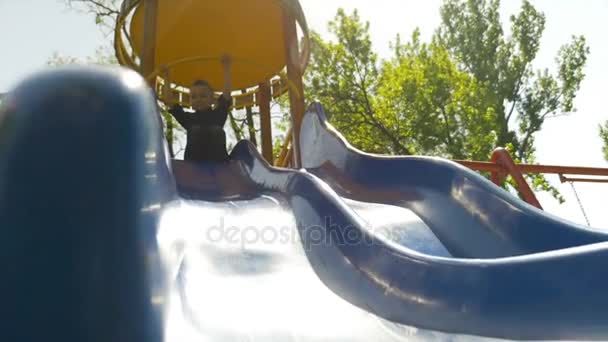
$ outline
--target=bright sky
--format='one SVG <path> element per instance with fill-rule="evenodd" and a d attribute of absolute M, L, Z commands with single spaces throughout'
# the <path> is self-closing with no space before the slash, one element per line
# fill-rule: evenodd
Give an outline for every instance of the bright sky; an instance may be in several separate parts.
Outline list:
<path fill-rule="evenodd" d="M 576 100 L 578 112 L 571 116 L 553 119 L 547 122 L 537 138 L 538 163 L 550 164 L 608 167 L 601 154 L 601 141 L 598 135 L 598 124 L 608 119 L 608 112 L 603 105 L 608 74 L 608 45 L 604 36 L 608 29 L 608 0 L 533 0 L 532 3 L 547 15 L 547 24 L 536 66 L 553 70 L 555 55 L 560 46 L 568 41 L 571 34 L 584 34 L 592 51 L 585 71 L 587 76 Z M 4 47 L 0 55 L 0 93 L 7 91 L 22 78 L 35 71 L 45 67 L 45 63 L 54 52 L 82 58 L 93 55 L 96 47 L 110 41 L 111 37 L 105 37 L 97 30 L 92 17 L 67 11 L 59 0 L 0 0 L 0 46 Z M 370 22 L 374 47 L 381 57 L 386 57 L 390 52 L 387 44 L 399 33 L 407 39 L 416 26 L 420 28 L 424 39 L 430 37 L 440 21 L 438 10 L 441 0 L 301 0 L 310 28 L 327 34 L 326 25 L 340 7 L 350 10 L 357 8 L 362 18 Z M 608 194 L 608 184 L 596 184 L 576 183 L 576 188 L 593 227 L 608 229 L 608 217 L 604 200 Z M 547 195 L 539 194 L 539 200 L 548 212 L 573 221 L 584 224 L 584 219 L 570 186 L 566 184 L 560 185 L 557 176 L 549 176 L 553 184 L 557 185 L 568 201 L 561 205 Z M 504 19 L 518 10 L 521 1 L 503 0 L 501 11 Z"/>

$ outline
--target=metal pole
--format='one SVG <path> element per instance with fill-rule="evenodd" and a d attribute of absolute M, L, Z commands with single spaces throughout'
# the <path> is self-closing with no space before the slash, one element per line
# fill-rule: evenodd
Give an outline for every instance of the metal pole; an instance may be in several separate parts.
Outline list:
<path fill-rule="evenodd" d="M 157 30 L 158 8 L 158 0 L 146 0 L 143 2 L 144 8 L 144 27 L 143 48 L 141 64 L 141 72 L 144 77 L 148 77 L 156 68 L 155 63 Z M 150 82 L 154 82 L 154 80 L 150 80 Z"/>
<path fill-rule="evenodd" d="M 273 164 L 273 156 L 272 133 L 271 116 L 270 103 L 271 99 L 270 86 L 268 82 L 264 82 L 259 85 L 258 95 L 259 93 L 259 99 L 258 103 L 260 111 L 261 136 L 262 144 L 262 154 L 266 160 L 271 164 Z"/>
<path fill-rule="evenodd" d="M 523 173 L 562 174 L 608 176 L 608 168 L 584 167 L 563 166 L 549 165 L 523 164 L 515 164 L 516 169 Z M 456 162 L 467 167 L 479 171 L 498 172 L 505 171 L 501 166 L 491 162 L 470 161 L 462 160 L 453 160 Z"/>
<path fill-rule="evenodd" d="M 543 209 L 540 203 L 532 190 L 529 185 L 524 178 L 522 173 L 518 170 L 514 161 L 510 155 L 505 149 L 501 148 L 497 148 L 493 153 L 491 161 L 501 166 L 508 171 L 517 184 L 519 193 L 521 194 L 525 201 L 534 206 L 542 210 Z"/>
<path fill-rule="evenodd" d="M 299 140 L 301 124 L 305 109 L 303 84 L 302 79 L 302 70 L 300 70 L 299 57 L 299 53 L 296 22 L 286 9 L 283 9 L 283 26 L 287 74 L 290 84 L 292 85 L 289 89 L 290 105 L 293 134 L 292 153 L 293 151 L 292 166 L 298 168 L 301 166 Z"/>

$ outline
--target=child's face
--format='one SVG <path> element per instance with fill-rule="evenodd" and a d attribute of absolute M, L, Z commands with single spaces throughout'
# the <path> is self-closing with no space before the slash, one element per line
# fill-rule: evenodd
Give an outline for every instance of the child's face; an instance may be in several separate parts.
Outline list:
<path fill-rule="evenodd" d="M 191 89 L 191 103 L 194 110 L 206 110 L 210 108 L 214 101 L 213 92 L 208 86 L 193 86 Z"/>

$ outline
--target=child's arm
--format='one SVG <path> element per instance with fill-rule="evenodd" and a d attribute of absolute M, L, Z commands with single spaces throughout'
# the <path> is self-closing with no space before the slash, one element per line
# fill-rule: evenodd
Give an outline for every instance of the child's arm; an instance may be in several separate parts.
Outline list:
<path fill-rule="evenodd" d="M 168 108 L 168 112 L 177 120 L 179 124 L 187 130 L 189 127 L 189 122 L 188 117 L 181 106 L 179 106 L 177 99 L 175 95 L 170 88 L 171 81 L 170 80 L 169 70 L 165 65 L 162 68 L 161 74 L 164 80 L 163 90 L 164 100 Z"/>
<path fill-rule="evenodd" d="M 184 129 L 188 130 L 190 126 L 190 122 L 188 114 L 186 114 L 181 106 L 180 106 L 176 104 L 174 105 L 168 109 L 168 111 Z"/>
<path fill-rule="evenodd" d="M 218 125 L 223 127 L 227 119 L 232 103 L 231 91 L 232 87 L 231 68 L 232 61 L 230 55 L 226 54 L 222 56 L 221 61 L 223 67 L 224 73 L 224 87 L 223 92 L 218 101 L 218 111 L 216 111 L 217 115 L 218 115 L 215 119 Z"/>

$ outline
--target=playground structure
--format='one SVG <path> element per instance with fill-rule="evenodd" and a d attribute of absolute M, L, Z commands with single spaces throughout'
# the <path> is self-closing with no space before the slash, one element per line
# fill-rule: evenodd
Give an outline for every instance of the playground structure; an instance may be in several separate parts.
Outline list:
<path fill-rule="evenodd" d="M 608 296 L 605 290 L 608 234 L 562 220 L 521 201 L 468 168 L 491 172 L 493 181 L 500 183 L 509 172 L 521 188 L 527 186 L 520 172 L 555 172 L 559 174 L 601 174 L 607 170 L 515 164 L 499 149 L 491 163 L 449 160 L 419 156 L 375 156 L 356 150 L 328 123 L 321 103 L 304 107 L 301 77 L 308 57 L 305 19 L 297 0 L 224 1 L 126 0 L 117 23 L 116 46 L 118 61 L 143 75 L 137 78 L 132 71 L 64 70 L 35 75 L 10 93 L 12 108 L 0 107 L 0 226 L 3 236 L 0 248 L 5 275 L 3 307 L 13 314 L 11 326 L 0 330 L 0 340 L 127 341 L 327 341 L 419 341 L 511 339 L 538 340 L 606 340 L 608 336 Z M 231 153 L 231 162 L 219 164 L 169 160 L 156 103 L 144 81 L 158 91 L 160 65 L 172 66 L 172 86 L 187 105 L 187 85 L 202 74 L 218 89 L 218 57 L 226 52 L 235 58 L 235 87 L 249 89 L 233 106 L 259 105 L 263 113 L 271 97 L 289 92 L 293 125 L 277 163 L 293 168 L 273 168 L 268 157 L 269 115 L 262 113 L 262 155 L 248 141 L 240 141 Z M 289 241 L 245 238 L 251 227 L 287 233 Z M 267 37 L 267 50 L 250 39 L 240 42 L 240 22 L 252 25 L 246 36 Z M 237 242 L 209 235 L 224 225 L 245 239 Z M 269 20 L 257 26 L 261 13 Z M 209 24 L 197 31 L 197 23 Z"/>
<path fill-rule="evenodd" d="M 115 32 L 116 57 L 120 63 L 140 72 L 156 89 L 159 97 L 164 98 L 167 94 L 162 94 L 160 84 L 167 82 L 159 76 L 160 66 L 170 68 L 172 88 L 178 94 L 179 102 L 185 105 L 189 104 L 187 88 L 198 78 L 203 77 L 216 89 L 220 89 L 223 81 L 221 71 L 218 67 L 221 56 L 227 54 L 233 58 L 233 89 L 247 89 L 246 93 L 233 95 L 234 102 L 233 110 L 256 105 L 260 107 L 261 138 L 262 155 L 272 163 L 272 137 L 270 117 L 270 100 L 289 92 L 293 127 L 298 127 L 304 112 L 302 74 L 308 64 L 309 52 L 308 26 L 299 2 L 291 0 L 263 0 L 254 2 L 245 0 L 184 2 L 165 0 L 128 0 L 123 3 Z M 293 149 L 293 155 L 297 157 L 297 149 Z M 297 133 L 291 137 L 297 142 Z M 299 40 L 298 28 L 302 34 Z"/>
<path fill-rule="evenodd" d="M 265 159 L 276 166 L 285 167 L 296 167 L 300 164 L 297 144 L 304 107 L 302 77 L 308 63 L 309 51 L 308 27 L 299 1 L 283 0 L 210 2 L 185 3 L 162 0 L 128 0 L 123 4 L 115 32 L 116 57 L 121 64 L 139 71 L 151 84 L 161 99 L 167 95 L 162 93 L 162 84 L 167 81 L 159 77 L 159 67 L 163 65 L 172 69 L 171 80 L 180 105 L 189 106 L 188 86 L 202 74 L 217 89 L 221 88 L 222 76 L 218 66 L 221 55 L 228 53 L 236 59 L 234 89 L 249 89 L 244 93 L 232 95 L 234 99 L 233 110 L 256 106 L 260 108 L 261 152 Z M 541 205 L 523 176 L 526 173 L 558 174 L 562 183 L 569 182 L 575 191 L 573 182 L 586 182 L 607 183 L 608 179 L 568 177 L 564 175 L 608 176 L 608 168 L 571 167 L 550 165 L 517 165 L 504 149 L 498 148 L 494 153 L 491 162 L 455 161 L 474 170 L 491 172 L 491 181 L 500 186 L 509 175 L 514 179 L 521 199 L 542 210 Z M 272 127 L 270 117 L 270 99 L 279 97 L 289 91 L 292 123 L 276 160 L 272 159 Z M 198 13 L 215 13 L 208 20 L 199 21 Z M 217 27 L 231 28 L 230 35 L 225 31 L 218 32 Z M 577 196 L 583 214 L 585 209 Z M 227 21 L 224 15 L 218 14 L 230 13 Z M 302 34 L 298 38 L 298 28 Z"/>

